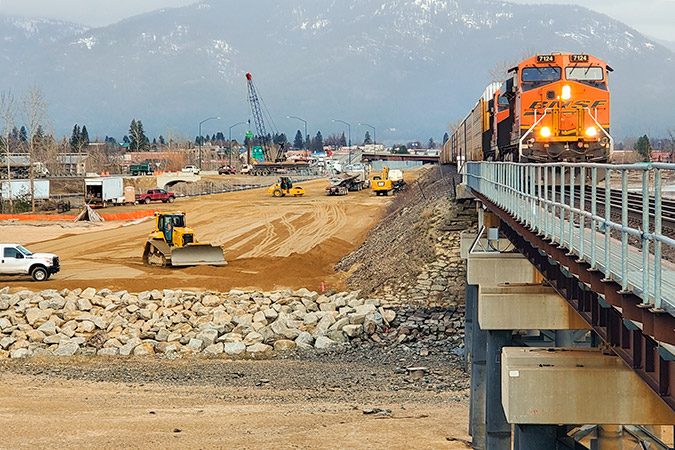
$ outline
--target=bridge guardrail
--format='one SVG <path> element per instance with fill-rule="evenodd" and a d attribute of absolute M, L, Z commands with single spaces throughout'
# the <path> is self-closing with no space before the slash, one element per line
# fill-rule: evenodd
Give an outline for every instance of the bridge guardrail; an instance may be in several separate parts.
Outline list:
<path fill-rule="evenodd" d="M 621 165 L 556 163 L 544 164 L 523 164 L 503 162 L 468 162 L 466 166 L 465 182 L 469 188 L 482 194 L 531 229 L 559 245 L 590 265 L 590 269 L 601 270 L 606 279 L 618 281 L 624 291 L 631 291 L 643 299 L 643 304 L 675 314 L 675 272 L 672 264 L 664 259 L 664 244 L 670 255 L 675 255 L 675 239 L 664 230 L 664 219 L 671 224 L 675 217 L 667 208 L 673 208 L 663 196 L 664 174 L 675 175 L 675 164 L 651 163 Z M 641 185 L 641 205 L 637 205 L 630 211 L 628 179 L 638 174 Z M 620 174 L 620 196 L 620 205 L 611 203 L 611 178 L 614 173 Z M 598 185 L 604 176 L 604 191 L 600 191 Z M 629 223 L 629 212 L 635 216 Z M 620 214 L 620 220 L 612 218 Z"/>

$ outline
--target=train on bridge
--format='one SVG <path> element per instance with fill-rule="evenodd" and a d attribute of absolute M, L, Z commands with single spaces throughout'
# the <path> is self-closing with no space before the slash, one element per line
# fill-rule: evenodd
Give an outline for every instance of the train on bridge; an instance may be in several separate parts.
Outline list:
<path fill-rule="evenodd" d="M 492 83 L 485 90 L 482 96 L 445 144 L 441 153 L 441 163 L 489 160 L 525 162 L 607 162 L 613 147 L 613 141 L 609 132 L 610 116 L 610 99 L 607 74 L 614 70 L 600 59 L 587 54 L 552 53 L 532 57 L 508 70 L 508 78 L 502 83 Z"/>

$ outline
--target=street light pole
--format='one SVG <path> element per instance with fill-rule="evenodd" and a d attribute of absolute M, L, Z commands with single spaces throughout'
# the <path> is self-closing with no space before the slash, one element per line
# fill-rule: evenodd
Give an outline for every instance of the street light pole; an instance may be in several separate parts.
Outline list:
<path fill-rule="evenodd" d="M 199 134 L 198 138 L 199 152 L 199 166 L 200 172 L 202 169 L 202 124 L 210 120 L 219 120 L 222 118 L 220 117 L 210 117 L 206 119 L 205 119 L 200 122 L 199 123 Z"/>
<path fill-rule="evenodd" d="M 348 126 L 348 137 L 349 157 L 349 164 L 351 164 L 351 127 L 350 123 L 347 122 L 342 120 L 337 119 L 333 119 L 332 122 L 339 122 L 344 124 Z"/>
<path fill-rule="evenodd" d="M 307 121 L 299 117 L 295 116 L 287 116 L 288 119 L 296 119 L 301 121 L 304 123 L 305 137 L 305 148 L 307 154 L 309 143 L 309 137 L 307 133 Z"/>
<path fill-rule="evenodd" d="M 229 129 L 228 149 L 229 159 L 229 166 L 232 167 L 232 148 L 231 144 L 232 138 L 232 129 L 237 126 L 240 125 L 245 124 L 250 122 L 248 121 L 242 121 L 230 126 Z"/>
<path fill-rule="evenodd" d="M 364 126 L 366 126 L 372 128 L 373 132 L 373 145 L 376 145 L 376 131 L 375 127 L 369 124 L 365 123 L 359 123 L 359 125 Z"/>

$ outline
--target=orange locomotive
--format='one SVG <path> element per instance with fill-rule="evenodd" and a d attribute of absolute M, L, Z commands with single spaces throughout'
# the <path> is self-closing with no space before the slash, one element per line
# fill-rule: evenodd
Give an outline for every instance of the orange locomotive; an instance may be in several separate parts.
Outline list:
<path fill-rule="evenodd" d="M 587 54 L 554 53 L 545 55 L 538 55 L 524 61 L 508 71 L 510 77 L 502 84 L 494 83 L 487 87 L 482 97 L 445 145 L 441 157 L 443 163 L 471 160 L 501 160 L 527 162 L 606 162 L 613 148 L 613 141 L 609 133 L 609 95 L 607 74 L 613 70 L 605 62 Z"/>

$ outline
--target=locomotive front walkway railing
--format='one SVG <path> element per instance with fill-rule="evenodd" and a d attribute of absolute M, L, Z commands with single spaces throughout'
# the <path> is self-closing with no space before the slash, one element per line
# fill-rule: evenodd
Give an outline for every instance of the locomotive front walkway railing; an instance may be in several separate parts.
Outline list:
<path fill-rule="evenodd" d="M 675 183 L 675 164 L 648 163 L 625 165 L 557 163 L 551 164 L 525 164 L 494 162 L 472 162 L 466 164 L 465 181 L 469 188 L 481 194 L 533 231 L 563 248 L 580 260 L 589 264 L 591 269 L 600 270 L 606 278 L 620 284 L 623 291 L 629 291 L 640 297 L 645 305 L 675 315 L 675 254 L 674 225 L 675 215 L 672 209 L 672 200 L 664 199 L 664 179 Z"/>

